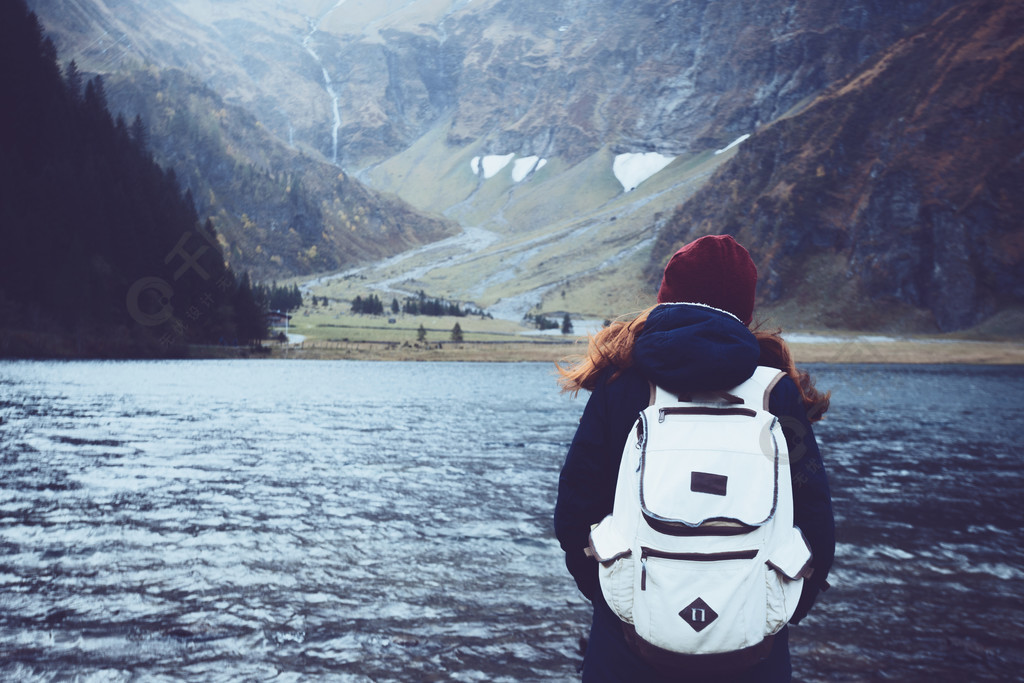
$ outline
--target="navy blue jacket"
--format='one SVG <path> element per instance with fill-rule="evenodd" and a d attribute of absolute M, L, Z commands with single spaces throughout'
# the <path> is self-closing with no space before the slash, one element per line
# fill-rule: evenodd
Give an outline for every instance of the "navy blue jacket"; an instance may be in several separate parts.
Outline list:
<path fill-rule="evenodd" d="M 760 351 L 756 338 L 739 320 L 715 309 L 691 304 L 667 304 L 653 309 L 633 349 L 633 365 L 611 381 L 612 369 L 606 370 L 588 401 L 560 475 L 554 523 L 567 566 L 581 592 L 594 603 L 594 619 L 584 667 L 584 681 L 661 680 L 627 648 L 617 618 L 605 604 L 599 586 L 596 562 L 584 554 L 591 527 L 611 512 L 620 459 L 629 432 L 638 415 L 649 403 L 651 382 L 677 393 L 732 388 L 749 378 L 758 364 Z M 813 576 L 805 582 L 802 598 L 792 624 L 803 618 L 824 583 L 833 560 L 835 540 L 831 501 L 825 468 L 796 384 L 787 377 L 779 382 L 770 395 L 769 410 L 780 419 L 790 450 L 794 497 L 794 521 L 808 539 L 813 555 Z M 776 639 L 772 654 L 743 680 L 760 681 L 790 680 L 787 628 Z"/>

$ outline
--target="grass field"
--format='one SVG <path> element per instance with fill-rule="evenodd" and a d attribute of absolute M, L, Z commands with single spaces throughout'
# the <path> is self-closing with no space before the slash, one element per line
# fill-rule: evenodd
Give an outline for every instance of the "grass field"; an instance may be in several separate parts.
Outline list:
<path fill-rule="evenodd" d="M 568 364 L 580 358 L 586 349 L 585 340 L 540 340 L 530 341 L 515 340 L 501 343 L 473 342 L 455 343 L 442 341 L 424 344 L 399 342 L 393 344 L 363 341 L 327 341 L 275 346 L 269 355 L 276 358 L 348 359 L 410 361 L 517 362 L 546 362 Z M 873 342 L 838 344 L 791 344 L 798 364 L 819 363 L 881 363 L 1024 365 L 1024 346 L 1007 342 L 901 340 L 893 342 Z"/>
<path fill-rule="evenodd" d="M 398 315 L 373 316 L 352 314 L 342 302 L 325 307 L 305 307 L 292 317 L 289 333 L 304 337 L 301 343 L 271 345 L 270 357 L 294 358 L 450 361 L 535 361 L 569 363 L 585 354 L 587 337 L 573 334 L 537 334 L 535 330 L 512 321 L 472 317 L 445 317 Z M 983 341 L 936 336 L 912 336 L 884 337 L 831 331 L 819 334 L 804 332 L 792 334 L 791 346 L 798 363 L 933 363 L 1024 364 L 1024 343 L 1009 341 Z M 456 324 L 462 329 L 463 342 L 453 342 L 452 331 Z M 418 339 L 421 325 L 426 334 L 423 342 Z"/>
<path fill-rule="evenodd" d="M 451 341 L 453 328 L 457 325 L 461 328 L 464 341 L 509 341 L 523 335 L 529 341 L 530 337 L 523 334 L 531 330 L 511 321 L 482 319 L 478 316 L 421 316 L 400 314 L 379 316 L 354 314 L 350 312 L 350 306 L 346 302 L 325 307 L 305 307 L 292 317 L 289 329 L 290 334 L 304 336 L 307 344 L 319 342 L 355 342 L 412 343 L 418 341 L 418 332 L 421 325 L 426 332 L 426 341 L 434 343 Z"/>

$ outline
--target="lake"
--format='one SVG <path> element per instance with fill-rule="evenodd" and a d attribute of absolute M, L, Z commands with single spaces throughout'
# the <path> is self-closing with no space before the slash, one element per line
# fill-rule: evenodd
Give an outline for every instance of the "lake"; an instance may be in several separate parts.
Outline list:
<path fill-rule="evenodd" d="M 589 630 L 589 609 L 566 572 L 550 526 L 558 473 L 586 398 L 559 395 L 551 365 L 315 361 L 15 362 L 0 362 L 0 677 L 11 680 L 303 680 L 322 676 L 341 681 L 577 681 L 581 637 Z M 1024 545 L 1020 528 L 1024 503 L 1024 367 L 813 366 L 820 387 L 833 390 L 833 409 L 815 428 L 832 481 L 839 540 L 831 590 L 791 636 L 796 680 L 1008 680 L 1024 668 Z"/>

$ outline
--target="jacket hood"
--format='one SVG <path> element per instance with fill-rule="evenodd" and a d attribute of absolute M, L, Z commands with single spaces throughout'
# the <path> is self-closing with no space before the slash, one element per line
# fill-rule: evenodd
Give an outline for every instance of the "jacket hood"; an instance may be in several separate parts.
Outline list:
<path fill-rule="evenodd" d="M 633 365 L 650 381 L 670 391 L 677 392 L 725 389 L 738 385 L 750 377 L 757 366 L 760 355 L 760 347 L 752 332 L 733 315 L 704 305 L 688 304 L 664 304 L 652 310 L 633 349 Z"/>

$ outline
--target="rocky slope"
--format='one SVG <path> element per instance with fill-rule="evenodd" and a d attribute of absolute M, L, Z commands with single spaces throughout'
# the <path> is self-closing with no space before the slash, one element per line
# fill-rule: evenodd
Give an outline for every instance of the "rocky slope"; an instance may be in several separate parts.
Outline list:
<path fill-rule="evenodd" d="M 183 186 L 189 188 L 200 216 L 212 216 L 229 260 L 261 279 L 334 270 L 383 257 L 452 235 L 457 229 L 454 223 L 419 213 L 401 200 L 374 192 L 335 166 L 286 145 L 266 131 L 250 113 L 236 105 L 229 105 L 215 92 L 181 69 L 149 69 L 122 71 L 108 77 L 107 88 L 113 106 L 130 116 L 138 113 L 146 124 L 150 147 L 163 165 L 174 170 Z"/>
<path fill-rule="evenodd" d="M 1001 309 L 1020 305 L 1024 295 L 1024 194 L 1024 4 L 979 0 L 958 6 L 921 31 L 887 49 L 855 76 L 834 86 L 798 116 L 765 127 L 743 145 L 735 159 L 674 215 L 656 245 L 648 279 L 653 282 L 672 248 L 700 234 L 728 232 L 750 245 L 762 272 L 759 294 L 764 303 L 798 301 L 819 312 L 821 323 L 870 327 L 897 325 L 901 319 L 919 328 L 960 329 L 976 324 Z"/>

